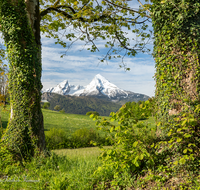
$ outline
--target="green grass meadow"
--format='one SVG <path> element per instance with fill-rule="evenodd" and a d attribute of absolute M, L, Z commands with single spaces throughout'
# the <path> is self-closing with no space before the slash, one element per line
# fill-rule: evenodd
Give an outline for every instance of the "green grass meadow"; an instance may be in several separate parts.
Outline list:
<path fill-rule="evenodd" d="M 41 189 L 62 190 L 66 189 L 69 190 L 79 190 L 93 189 L 93 185 L 95 181 L 95 178 L 93 178 L 93 174 L 96 169 L 101 165 L 101 161 L 97 159 L 100 151 L 97 147 L 93 148 L 66 150 L 60 150 L 54 151 L 56 154 L 53 153 L 49 158 L 45 158 L 41 157 L 33 160 L 23 168 L 14 166 L 7 167 L 4 171 L 0 171 L 0 190 L 20 190 L 24 189 L 29 190 L 37 190 Z"/>
<path fill-rule="evenodd" d="M 51 151 L 51 156 L 47 158 L 42 157 L 38 158 L 35 158 L 23 168 L 19 166 L 13 166 L 9 165 L 5 166 L 3 171 L 0 171 L 0 190 L 6 189 L 18 190 L 27 189 L 25 190 L 34 189 L 50 189 L 54 190 L 58 189 L 77 190 L 102 189 L 106 189 L 106 185 L 100 181 L 104 180 L 105 176 L 114 175 L 110 170 L 110 174 L 100 175 L 98 177 L 94 177 L 94 173 L 103 162 L 97 158 L 100 155 L 101 151 L 98 147 L 88 147 L 90 148 L 68 149 L 63 149 L 55 150 Z M 52 128 L 61 129 L 70 134 L 81 128 L 96 129 L 95 122 L 89 116 L 56 112 L 46 109 L 42 109 L 44 118 L 44 122 L 45 134 Z M 9 107 L 1 111 L 1 119 L 3 128 L 5 129 L 8 121 L 9 115 Z M 156 122 L 151 118 L 147 121 L 143 121 L 151 124 Z M 100 186 L 95 188 L 95 184 L 100 184 Z M 110 117 L 104 117 L 108 119 Z M 116 124 L 118 122 L 113 122 Z"/>
<path fill-rule="evenodd" d="M 51 128 L 61 129 L 65 131 L 70 134 L 74 132 L 78 129 L 85 128 L 91 129 L 96 129 L 95 123 L 97 122 L 95 121 L 88 116 L 86 115 L 73 114 L 65 113 L 61 113 L 59 112 L 46 109 L 42 109 L 44 120 L 44 127 L 45 133 L 49 131 Z M 4 111 L 1 107 L 1 119 L 4 130 L 5 129 L 7 125 L 9 116 L 9 107 L 7 107 Z M 155 119 L 152 117 L 150 117 L 149 120 L 144 120 L 145 123 L 149 123 L 153 128 L 155 125 Z M 100 117 L 108 119 L 110 117 L 104 116 L 100 116 Z M 117 124 L 117 122 L 113 122 L 113 124 Z"/>
<path fill-rule="evenodd" d="M 95 125 L 96 121 L 93 121 L 89 116 L 85 115 L 74 114 L 66 113 L 61 113 L 59 112 L 46 109 L 42 109 L 44 120 L 44 130 L 47 131 L 48 131 L 53 128 L 62 129 L 67 132 L 72 133 L 81 128 L 86 128 L 90 129 L 91 128 L 95 129 L 96 128 Z M 3 128 L 5 129 L 7 125 L 9 116 L 9 105 L 6 109 L 2 109 L 1 107 L 1 119 Z M 105 116 L 105 118 L 110 118 L 106 116 Z"/>
<path fill-rule="evenodd" d="M 184 174 L 175 172 L 166 166 L 158 164 L 159 168 L 155 168 L 155 171 L 147 168 L 140 171 L 139 175 L 136 175 L 128 170 L 124 170 L 120 173 L 116 173 L 117 169 L 113 169 L 111 158 L 111 167 L 104 168 L 105 161 L 104 158 L 109 160 L 112 156 L 115 159 L 113 163 L 117 163 L 118 158 L 115 154 L 114 146 L 103 146 L 104 150 L 97 147 L 92 147 L 72 149 L 57 149 L 47 152 L 49 156 L 43 155 L 34 158 L 22 166 L 18 163 L 14 164 L 8 164 L 1 159 L 0 160 L 0 190 L 109 190 L 151 190 L 171 190 L 200 189 L 200 175 L 193 174 L 192 172 Z M 43 110 L 45 134 L 49 133 L 52 128 L 61 129 L 65 132 L 71 134 L 80 129 L 84 128 L 96 130 L 95 121 L 88 116 L 75 114 L 62 113 L 45 109 Z M 148 120 L 139 121 L 148 127 L 143 129 L 139 128 L 134 133 L 142 141 L 147 142 L 147 147 L 151 144 L 155 138 L 156 134 L 156 120 L 151 116 Z M 5 131 L 9 116 L 9 106 L 5 110 L 1 109 L 1 117 L 2 125 Z M 108 153 L 106 157 L 103 158 L 105 154 L 105 149 Z M 101 155 L 103 159 L 99 159 L 100 154 Z M 117 126 L 117 122 L 112 123 Z M 129 146 L 129 140 L 126 146 Z M 142 130 L 146 130 L 146 134 Z M 130 141 L 132 137 L 128 137 Z M 129 156 L 135 152 L 131 151 L 132 152 Z M 155 159 L 158 163 L 160 161 Z M 110 117 L 104 117 L 108 119 Z M 119 147 L 123 149 L 125 147 Z M 138 151 L 140 153 L 139 148 Z"/>

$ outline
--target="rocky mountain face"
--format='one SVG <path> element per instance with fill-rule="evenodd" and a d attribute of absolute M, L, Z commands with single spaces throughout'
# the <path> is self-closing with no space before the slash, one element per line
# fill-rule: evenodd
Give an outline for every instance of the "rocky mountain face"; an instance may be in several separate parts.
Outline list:
<path fill-rule="evenodd" d="M 71 95 L 80 96 L 104 96 L 109 98 L 110 99 L 115 99 L 119 97 L 127 98 L 128 97 L 128 93 L 127 92 L 119 88 L 115 85 L 109 82 L 109 81 L 99 74 L 93 78 L 93 79 L 84 89 L 76 91 L 76 92 Z"/>
<path fill-rule="evenodd" d="M 135 102 L 148 100 L 149 96 L 142 94 L 132 92 L 124 90 L 122 90 L 99 74 L 98 73 L 88 85 L 84 87 L 80 85 L 73 85 L 69 84 L 67 80 L 65 80 L 59 84 L 55 87 L 52 87 L 46 90 L 43 91 L 45 92 L 54 93 L 62 95 L 79 96 L 88 96 L 101 99 L 103 100 L 110 101 L 122 104 L 129 101 L 135 101 Z"/>
<path fill-rule="evenodd" d="M 68 83 L 68 80 L 64 80 L 63 82 L 59 83 L 56 87 L 52 87 L 43 91 L 43 92 L 47 92 L 54 93 L 62 95 L 71 95 L 75 92 L 80 90 L 84 88 L 83 86 L 77 85 L 72 85 Z"/>

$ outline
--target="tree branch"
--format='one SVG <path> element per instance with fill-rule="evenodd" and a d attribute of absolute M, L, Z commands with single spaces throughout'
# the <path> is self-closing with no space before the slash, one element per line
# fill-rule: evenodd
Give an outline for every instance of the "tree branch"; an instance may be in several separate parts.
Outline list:
<path fill-rule="evenodd" d="M 123 44 L 118 35 L 117 31 L 115 31 L 115 35 L 117 39 L 121 45 L 121 46 L 127 50 L 132 51 L 134 49 L 130 48 L 129 48 Z"/>
<path fill-rule="evenodd" d="M 60 0 L 58 0 L 54 3 L 54 7 L 56 7 L 60 2 Z"/>
<path fill-rule="evenodd" d="M 50 7 L 46 9 L 41 12 L 40 13 L 40 19 L 44 16 L 51 12 L 51 11 L 55 11 L 61 13 L 66 17 L 70 19 L 74 18 L 69 14 L 64 11 L 59 10 L 59 9 L 56 7 Z M 74 9 L 72 7 L 68 6 L 60 6 L 62 5 L 58 6 L 60 8 L 68 8 L 74 13 L 75 13 Z"/>
<path fill-rule="evenodd" d="M 150 14 L 151 12 L 151 11 L 145 7 L 144 6 L 140 1 L 141 0 L 138 0 L 138 1 L 142 7 L 148 11 Z M 150 16 L 149 18 L 151 18 Z"/>
<path fill-rule="evenodd" d="M 134 10 L 129 8 L 118 5 L 107 0 L 105 0 L 106 2 L 120 8 L 133 12 L 140 14 L 139 11 Z M 145 17 L 152 18 L 148 15 L 145 15 Z M 140 1 L 138 0 L 139 3 L 143 6 Z M 143 7 L 143 8 L 144 8 L 145 7 Z M 149 10 L 148 9 L 148 11 L 149 11 Z"/>

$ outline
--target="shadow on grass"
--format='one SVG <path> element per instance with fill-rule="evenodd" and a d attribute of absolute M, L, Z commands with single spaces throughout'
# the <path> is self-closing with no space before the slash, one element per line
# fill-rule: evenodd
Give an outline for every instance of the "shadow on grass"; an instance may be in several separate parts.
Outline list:
<path fill-rule="evenodd" d="M 52 124 L 44 124 L 44 131 L 48 131 L 53 128 L 59 129 L 58 128 L 60 129 L 61 127 L 58 126 L 60 125 Z"/>
<path fill-rule="evenodd" d="M 2 125 L 3 129 L 6 129 L 7 127 L 8 121 L 2 121 Z"/>

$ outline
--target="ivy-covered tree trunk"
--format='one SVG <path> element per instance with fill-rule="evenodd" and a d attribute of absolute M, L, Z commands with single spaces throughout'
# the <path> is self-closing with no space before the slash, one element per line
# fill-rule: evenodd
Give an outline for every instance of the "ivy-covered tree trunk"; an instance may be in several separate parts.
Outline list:
<path fill-rule="evenodd" d="M 200 1 L 194 0 L 184 0 L 186 1 L 178 0 L 153 0 L 152 12 L 152 16 L 155 38 L 154 56 L 156 63 L 156 95 L 158 103 L 158 116 L 164 121 L 168 139 L 167 143 L 172 152 L 176 153 L 176 156 L 172 160 L 175 165 L 182 164 L 186 162 L 200 158 L 200 108 L 200 63 L 199 59 L 200 55 Z"/>
<path fill-rule="evenodd" d="M 41 53 L 40 30 L 39 4 L 39 0 L 0 0 L 0 16 L 1 28 L 7 49 L 10 67 L 9 76 L 9 86 L 11 110 L 9 123 L 5 133 L 2 139 L 2 143 L 7 150 L 12 153 L 13 157 L 19 160 L 27 159 L 31 156 L 35 155 L 36 150 L 43 151 L 45 148 L 45 140 L 43 122 L 43 117 L 40 106 L 42 85 L 41 82 Z"/>

